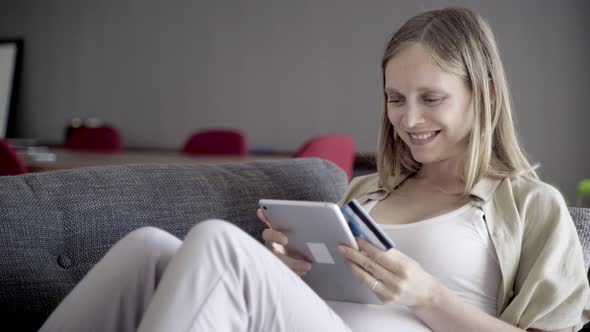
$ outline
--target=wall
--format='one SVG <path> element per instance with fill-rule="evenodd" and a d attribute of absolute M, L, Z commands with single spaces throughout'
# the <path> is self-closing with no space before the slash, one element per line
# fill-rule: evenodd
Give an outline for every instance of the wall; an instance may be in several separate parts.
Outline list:
<path fill-rule="evenodd" d="M 0 36 L 24 36 L 26 40 L 25 67 L 17 132 L 19 136 L 47 141 L 61 141 L 65 122 L 72 117 L 98 117 L 113 124 L 122 131 L 126 146 L 176 148 L 197 128 L 216 126 L 240 128 L 248 135 L 252 147 L 293 150 L 312 135 L 335 132 L 346 133 L 356 138 L 360 152 L 374 152 L 381 101 L 379 61 L 387 39 L 406 19 L 420 11 L 443 6 L 441 1 L 271 0 L 244 1 L 238 0 L 128 0 L 78 1 L 2 0 L 0 4 Z M 590 133 L 586 129 L 590 118 L 585 101 L 590 87 L 589 40 L 583 35 L 590 27 L 585 18 L 590 10 L 590 3 L 583 1 L 526 0 L 518 1 L 449 1 L 444 4 L 472 7 L 488 18 L 497 36 L 513 92 L 517 125 L 522 142 L 533 160 L 542 163 L 541 175 L 573 198 L 576 181 L 589 175 L 590 156 L 587 152 Z"/>

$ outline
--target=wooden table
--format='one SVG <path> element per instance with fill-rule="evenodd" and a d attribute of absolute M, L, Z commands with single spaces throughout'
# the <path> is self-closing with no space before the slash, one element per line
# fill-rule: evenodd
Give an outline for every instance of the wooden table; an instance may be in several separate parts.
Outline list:
<path fill-rule="evenodd" d="M 114 153 L 84 152 L 67 150 L 62 148 L 52 148 L 48 150 L 56 156 L 54 161 L 41 160 L 23 150 L 18 152 L 31 172 L 38 172 L 65 169 L 114 165 L 138 164 L 153 163 L 176 164 L 199 164 L 205 163 L 210 164 L 251 161 L 260 160 L 274 160 L 291 158 L 287 155 L 261 155 L 237 156 L 195 156 L 183 155 L 179 151 L 161 150 L 131 150 Z"/>

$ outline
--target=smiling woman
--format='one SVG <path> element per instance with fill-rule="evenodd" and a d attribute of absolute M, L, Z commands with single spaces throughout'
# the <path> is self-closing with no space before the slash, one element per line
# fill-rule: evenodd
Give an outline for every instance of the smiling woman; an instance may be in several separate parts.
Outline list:
<path fill-rule="evenodd" d="M 541 181 L 519 145 L 513 123 L 507 82 L 492 31 L 483 18 L 467 9 L 445 9 L 422 13 L 407 21 L 389 41 L 382 60 L 384 100 L 378 158 L 378 174 L 354 179 L 342 202 L 356 198 L 384 228 L 393 239 L 399 239 L 399 252 L 380 252 L 363 247 L 366 257 L 347 250 L 353 272 L 389 302 L 406 305 L 434 331 L 510 331 L 519 328 L 538 331 L 571 331 L 589 320 L 589 289 L 583 268 L 563 269 L 563 265 L 581 264 L 581 248 L 563 199 L 558 191 Z M 573 248 L 564 243 L 574 243 Z"/>

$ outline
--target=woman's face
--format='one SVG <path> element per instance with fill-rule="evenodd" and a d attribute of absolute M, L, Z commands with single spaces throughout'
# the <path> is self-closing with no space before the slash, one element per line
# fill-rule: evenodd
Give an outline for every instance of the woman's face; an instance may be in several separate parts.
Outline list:
<path fill-rule="evenodd" d="M 428 49 L 417 43 L 403 49 L 386 64 L 385 71 L 385 91 L 388 118 L 405 144 L 410 148 L 413 158 L 418 162 L 424 164 L 433 163 L 463 157 L 468 145 L 469 134 L 472 128 L 474 119 L 474 112 L 471 102 L 471 92 L 462 79 L 455 75 L 443 71 L 433 62 Z"/>

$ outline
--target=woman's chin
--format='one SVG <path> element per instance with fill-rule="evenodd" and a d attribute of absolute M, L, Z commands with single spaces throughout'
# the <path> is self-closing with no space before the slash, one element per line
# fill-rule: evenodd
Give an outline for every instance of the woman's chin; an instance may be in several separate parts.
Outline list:
<path fill-rule="evenodd" d="M 412 153 L 413 159 L 417 162 L 421 164 L 427 164 L 432 163 L 437 161 L 435 157 L 433 155 L 421 153 Z"/>

